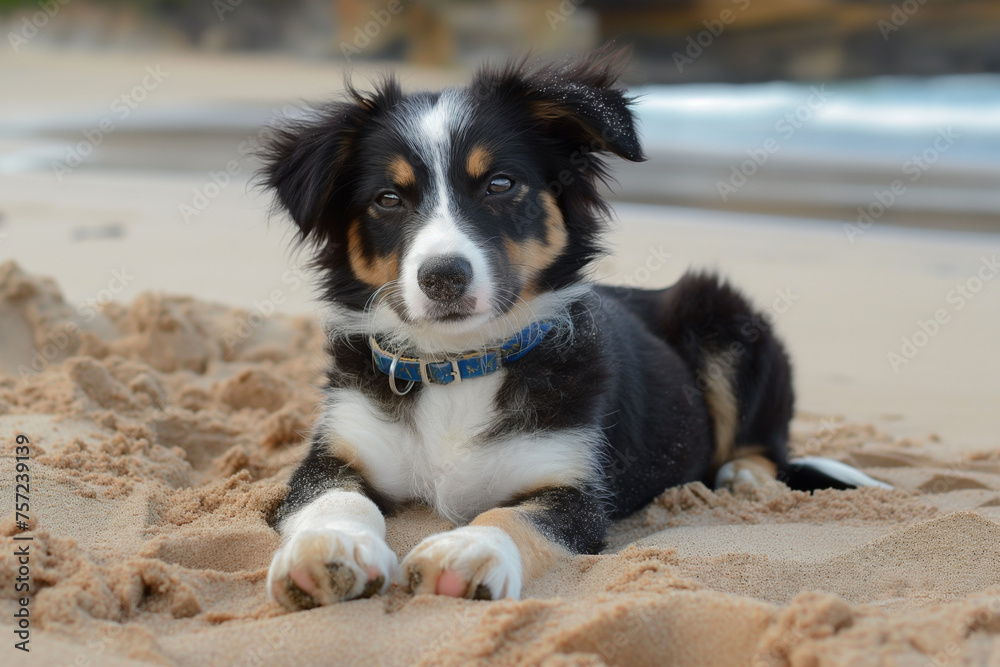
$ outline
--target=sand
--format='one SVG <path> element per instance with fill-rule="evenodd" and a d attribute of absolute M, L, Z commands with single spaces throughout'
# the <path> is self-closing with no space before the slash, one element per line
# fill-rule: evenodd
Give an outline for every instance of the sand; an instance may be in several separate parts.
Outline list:
<path fill-rule="evenodd" d="M 13 499 L 14 441 L 19 433 L 31 440 L 30 530 L 17 529 L 9 500 L 0 516 L 0 654 L 6 664 L 356 664 L 718 665 L 1000 664 L 1000 455 L 969 451 L 945 460 L 931 438 L 898 440 L 874 427 L 814 414 L 797 415 L 793 447 L 800 454 L 832 456 L 896 486 L 893 490 L 790 492 L 766 499 L 753 491 L 713 492 L 699 483 L 665 491 L 650 507 L 614 526 L 604 554 L 569 558 L 526 588 L 522 601 L 476 602 L 425 596 L 410 598 L 395 588 L 373 599 L 291 614 L 267 600 L 262 582 L 278 539 L 265 520 L 282 497 L 317 408 L 322 332 L 312 317 L 266 316 L 181 296 L 143 293 L 126 305 L 114 302 L 91 314 L 66 303 L 54 281 L 30 275 L 11 262 L 0 265 L 0 452 L 0 498 Z M 13 650 L 11 621 L 15 609 L 16 545 L 31 544 L 31 655 Z M 388 544 L 402 556 L 422 537 L 450 525 L 424 508 L 410 507 L 388 521 Z"/>

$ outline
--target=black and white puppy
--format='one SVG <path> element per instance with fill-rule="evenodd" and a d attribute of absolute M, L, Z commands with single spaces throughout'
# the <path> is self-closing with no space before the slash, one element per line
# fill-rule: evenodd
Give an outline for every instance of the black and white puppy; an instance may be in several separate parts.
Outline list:
<path fill-rule="evenodd" d="M 487 599 L 518 598 L 525 583 L 564 554 L 598 552 L 610 520 L 637 511 L 668 487 L 694 481 L 771 484 L 779 473 L 794 471 L 785 454 L 794 402 L 789 360 L 768 326 L 741 295 L 712 276 L 689 274 L 668 290 L 605 288 L 585 282 L 586 273 L 598 256 L 607 210 L 596 187 L 607 172 L 601 155 L 644 160 L 628 98 L 616 84 L 622 57 L 606 50 L 567 65 L 529 68 L 523 62 L 479 71 L 469 87 L 406 96 L 391 77 L 368 95 L 349 87 L 349 99 L 319 108 L 305 120 L 288 121 L 267 147 L 263 177 L 315 253 L 330 310 L 328 348 L 331 358 L 322 410 L 308 454 L 289 481 L 290 492 L 273 519 L 284 540 L 271 563 L 267 585 L 272 598 L 291 610 L 375 595 L 395 578 L 414 592 Z M 459 527 L 424 539 L 400 564 L 385 542 L 385 514 L 408 501 L 423 502 Z"/>

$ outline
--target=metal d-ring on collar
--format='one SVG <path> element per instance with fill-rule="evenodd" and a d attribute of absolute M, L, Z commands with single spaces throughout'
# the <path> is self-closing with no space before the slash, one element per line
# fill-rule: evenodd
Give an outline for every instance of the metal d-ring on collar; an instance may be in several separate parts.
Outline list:
<path fill-rule="evenodd" d="M 402 354 L 398 352 L 393 358 L 390 366 L 388 375 L 389 379 L 389 386 L 394 393 L 399 396 L 403 396 L 411 391 L 415 382 L 411 380 L 408 383 L 405 390 L 401 391 L 397 388 L 396 383 L 395 373 L 397 365 Z M 422 367 L 421 370 L 423 372 Z"/>
<path fill-rule="evenodd" d="M 389 370 L 389 384 L 391 389 L 396 395 L 403 396 L 411 391 L 415 382 L 411 380 L 407 381 L 406 389 L 402 391 L 398 390 L 396 384 L 395 371 L 402 354 L 398 352 L 393 358 Z M 460 370 L 457 359 L 451 359 L 454 381 L 459 385 L 462 381 Z M 430 383 L 426 370 L 426 365 L 422 363 L 418 365 L 422 382 L 426 384 Z"/>

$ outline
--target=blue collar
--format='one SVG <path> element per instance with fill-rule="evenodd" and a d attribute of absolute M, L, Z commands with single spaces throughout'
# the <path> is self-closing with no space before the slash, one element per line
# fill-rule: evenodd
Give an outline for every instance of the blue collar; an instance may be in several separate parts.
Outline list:
<path fill-rule="evenodd" d="M 553 325 L 549 322 L 534 322 L 498 347 L 488 349 L 482 353 L 469 353 L 449 360 L 431 361 L 391 354 L 381 349 L 373 335 L 369 340 L 375 367 L 389 377 L 389 384 L 395 394 L 402 395 L 408 393 L 416 382 L 444 385 L 490 374 L 498 370 L 501 366 L 520 359 L 541 342 Z M 396 387 L 396 379 L 410 382 L 402 392 Z"/>

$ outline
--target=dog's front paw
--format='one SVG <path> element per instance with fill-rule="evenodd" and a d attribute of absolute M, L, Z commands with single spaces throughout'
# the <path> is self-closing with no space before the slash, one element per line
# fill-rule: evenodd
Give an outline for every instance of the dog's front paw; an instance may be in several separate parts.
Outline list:
<path fill-rule="evenodd" d="M 467 526 L 427 537 L 407 555 L 400 570 L 401 583 L 415 594 L 426 593 L 474 599 L 486 599 L 519 598 L 522 584 L 522 566 L 520 554 L 515 544 L 508 534 L 499 528 L 483 526 Z"/>
<path fill-rule="evenodd" d="M 275 553 L 268 573 L 267 588 L 272 599 L 291 610 L 306 609 L 361 597 L 368 597 L 385 590 L 398 565 L 398 559 L 382 538 L 365 526 L 346 523 L 298 532 Z"/>

